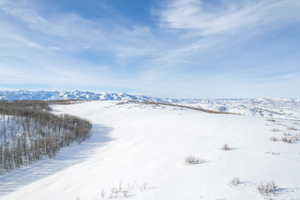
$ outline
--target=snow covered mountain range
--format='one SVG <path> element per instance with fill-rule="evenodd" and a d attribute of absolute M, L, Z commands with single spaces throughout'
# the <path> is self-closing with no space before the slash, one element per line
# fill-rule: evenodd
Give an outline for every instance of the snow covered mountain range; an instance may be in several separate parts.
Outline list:
<path fill-rule="evenodd" d="M 278 99 L 264 98 L 230 99 L 187 99 L 165 98 L 149 97 L 151 96 L 134 95 L 123 93 L 116 93 L 81 91 L 77 90 L 73 91 L 40 91 L 18 90 L 2 90 L 0 93 L 0 100 L 66 100 L 70 99 L 87 100 L 98 100 L 121 101 L 129 101 L 127 100 L 142 101 L 167 102 L 172 103 L 189 105 L 220 111 L 239 113 L 255 116 L 266 117 L 286 118 L 293 119 L 300 119 L 300 99 Z"/>
<path fill-rule="evenodd" d="M 163 99 L 158 98 L 146 97 L 148 96 L 131 95 L 124 93 L 111 93 L 103 92 L 99 93 L 87 91 L 81 91 L 77 90 L 71 91 L 38 91 L 20 90 L 12 91 L 0 91 L 0 100 L 67 100 L 71 99 L 86 100 L 135 100 L 144 101 L 146 100 L 159 101 Z"/>

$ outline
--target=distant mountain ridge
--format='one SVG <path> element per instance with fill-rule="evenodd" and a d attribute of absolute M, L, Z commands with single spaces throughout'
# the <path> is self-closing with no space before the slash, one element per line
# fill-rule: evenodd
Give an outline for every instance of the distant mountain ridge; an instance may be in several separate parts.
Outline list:
<path fill-rule="evenodd" d="M 99 100 L 106 101 L 104 100 L 117 101 L 148 101 L 166 103 L 187 104 L 191 106 L 224 112 L 240 113 L 251 116 L 271 117 L 282 118 L 290 118 L 300 120 L 300 99 L 283 98 L 279 99 L 267 98 L 249 98 L 207 99 L 197 99 L 161 98 L 139 95 L 135 95 L 124 93 L 95 92 L 75 90 L 73 91 L 41 91 L 19 90 L 0 90 L 0 100 L 7 100 L 11 101 L 16 100 L 68 100 L 72 99 L 81 100 Z"/>
<path fill-rule="evenodd" d="M 6 100 L 10 101 L 19 100 L 68 100 L 72 99 L 81 100 L 125 100 L 148 101 L 157 101 L 166 102 L 172 101 L 172 99 L 166 98 L 158 98 L 140 95 L 134 95 L 123 93 L 118 93 L 98 92 L 82 91 L 78 90 L 70 91 L 41 91 L 19 90 L 0 90 L 0 100 Z"/>

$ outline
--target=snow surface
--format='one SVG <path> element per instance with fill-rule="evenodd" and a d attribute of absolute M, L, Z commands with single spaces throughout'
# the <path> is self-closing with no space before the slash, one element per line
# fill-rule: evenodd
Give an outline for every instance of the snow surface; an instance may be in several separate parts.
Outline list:
<path fill-rule="evenodd" d="M 252 116 L 263 117 L 279 118 L 284 119 L 288 118 L 291 119 L 300 119 L 300 99 L 282 99 L 260 98 L 254 99 L 201 99 L 190 101 L 183 101 L 180 103 L 191 105 L 196 107 L 200 107 L 224 112 L 228 112 L 239 113 Z"/>
<path fill-rule="evenodd" d="M 283 118 L 270 120 L 266 118 L 240 115 L 217 115 L 169 107 L 137 104 L 124 104 L 120 105 L 112 101 L 96 101 L 78 104 L 54 106 L 55 112 L 60 113 L 68 113 L 89 119 L 94 124 L 92 137 L 84 143 L 64 148 L 54 160 L 45 159 L 25 168 L 19 169 L 0 177 L 0 200 L 83 200 L 120 199 L 153 200 L 197 200 L 201 199 L 210 200 L 251 200 L 271 198 L 276 199 L 293 200 L 300 199 L 300 143 L 291 144 L 270 141 L 270 137 L 279 136 L 284 133 L 299 134 L 300 123 L 298 119 Z M 260 194 L 256 188 L 261 182 L 274 180 L 279 187 L 274 195 L 267 197 Z M 206 162 L 201 164 L 189 165 L 184 162 L 190 154 Z M 235 176 L 241 180 L 241 184 L 234 186 L 229 183 Z M 220 149 L 225 143 L 234 148 L 230 152 Z"/>

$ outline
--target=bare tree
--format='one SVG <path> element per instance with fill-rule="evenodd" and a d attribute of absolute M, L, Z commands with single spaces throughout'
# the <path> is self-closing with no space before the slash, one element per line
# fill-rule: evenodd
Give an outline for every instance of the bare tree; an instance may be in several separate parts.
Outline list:
<path fill-rule="evenodd" d="M 90 130 L 92 126 L 89 121 L 70 115 L 64 115 L 58 116 L 48 112 L 51 110 L 48 101 L 20 101 L 12 102 L 2 101 L 0 104 L 0 172 L 16 168 L 30 163 L 39 159 L 44 156 L 54 157 L 59 150 L 61 148 L 68 145 L 73 142 L 81 142 L 90 136 Z"/>

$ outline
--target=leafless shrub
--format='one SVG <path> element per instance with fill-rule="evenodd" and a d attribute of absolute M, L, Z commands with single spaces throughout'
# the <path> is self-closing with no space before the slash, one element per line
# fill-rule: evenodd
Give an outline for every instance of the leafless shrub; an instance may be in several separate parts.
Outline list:
<path fill-rule="evenodd" d="M 108 197 L 110 199 L 123 198 L 121 197 L 125 198 L 128 198 L 129 196 L 129 187 L 123 187 L 121 183 L 120 183 L 118 187 L 114 187 L 112 188 Z M 102 195 L 105 194 L 104 192 Z"/>
<path fill-rule="evenodd" d="M 230 182 L 231 185 L 236 186 L 240 185 L 241 183 L 240 179 L 238 177 L 234 177 L 236 178 L 233 178 Z"/>
<path fill-rule="evenodd" d="M 282 138 L 280 138 L 273 136 L 269 139 L 274 142 L 283 141 L 281 142 L 292 144 L 298 142 L 300 139 L 300 134 L 292 135 L 294 134 L 284 133 L 283 134 L 281 137 Z"/>
<path fill-rule="evenodd" d="M 220 148 L 225 151 L 230 151 L 234 149 L 227 144 L 225 144 Z"/>
<path fill-rule="evenodd" d="M 104 199 L 106 198 L 106 193 L 103 189 L 101 192 L 101 198 Z"/>
<path fill-rule="evenodd" d="M 276 156 L 281 154 L 278 152 L 264 152 L 267 154 L 271 155 L 275 155 Z"/>
<path fill-rule="evenodd" d="M 287 137 L 292 136 L 294 136 L 292 134 L 288 133 L 283 133 L 283 136 L 289 136 Z"/>
<path fill-rule="evenodd" d="M 300 130 L 294 127 L 287 127 L 287 130 L 294 131 L 298 131 Z"/>
<path fill-rule="evenodd" d="M 141 185 L 143 186 L 140 187 L 140 191 L 144 191 L 148 190 L 148 185 L 149 184 L 145 183 Z"/>
<path fill-rule="evenodd" d="M 202 164 L 206 162 L 205 160 L 199 158 L 192 155 L 190 156 L 189 156 L 185 159 L 185 163 L 190 165 L 197 164 Z"/>
<path fill-rule="evenodd" d="M 282 136 L 281 141 L 285 143 L 289 143 L 290 144 L 295 143 L 299 140 L 297 136 Z"/>
<path fill-rule="evenodd" d="M 269 139 L 273 142 L 277 142 L 281 140 L 280 139 L 274 136 L 273 136 Z"/>
<path fill-rule="evenodd" d="M 270 131 L 275 132 L 280 132 L 282 130 L 275 128 L 274 128 Z"/>
<path fill-rule="evenodd" d="M 144 192 L 150 189 L 152 189 L 151 188 L 148 183 L 144 183 L 141 185 L 135 184 L 137 183 L 132 184 L 128 184 L 124 185 L 121 183 L 120 183 L 116 186 L 114 186 L 108 190 L 107 191 L 103 190 L 101 191 L 100 195 L 101 199 L 105 200 L 114 199 L 119 199 L 130 198 L 136 195 L 136 193 L 140 192 Z"/>
<path fill-rule="evenodd" d="M 268 195 L 275 194 L 278 190 L 278 186 L 274 181 L 270 181 L 270 182 L 261 183 L 257 186 L 257 190 L 258 190 L 260 194 L 264 195 Z"/>

